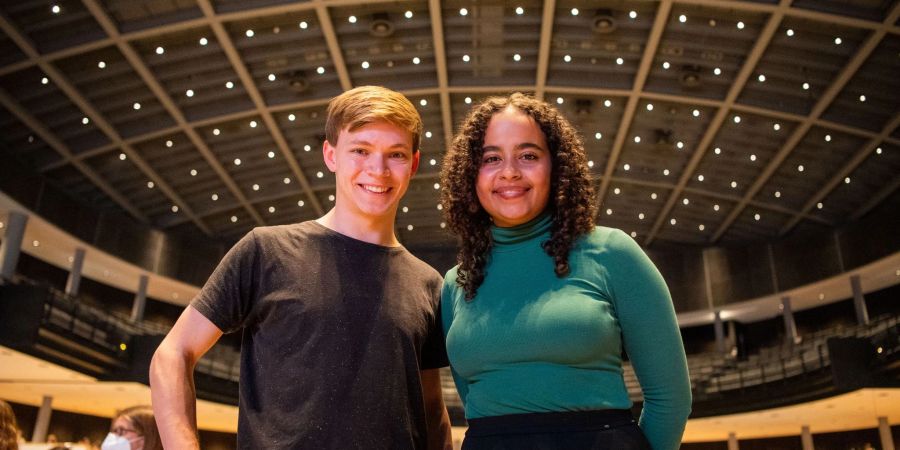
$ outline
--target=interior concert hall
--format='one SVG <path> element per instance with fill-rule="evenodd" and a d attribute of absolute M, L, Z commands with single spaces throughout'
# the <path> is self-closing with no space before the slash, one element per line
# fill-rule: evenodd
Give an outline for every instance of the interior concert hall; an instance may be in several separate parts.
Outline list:
<path fill-rule="evenodd" d="M 156 348 L 232 246 L 255 228 L 317 220 L 335 206 L 336 177 L 323 161 L 326 111 L 331 98 L 359 86 L 382 85 L 406 95 L 423 119 L 419 166 L 397 208 L 394 232 L 401 245 L 443 275 L 457 264 L 457 236 L 451 233 L 441 201 L 441 166 L 469 110 L 486 97 L 520 92 L 551 104 L 574 126 L 584 144 L 596 205 L 596 225 L 624 230 L 639 245 L 666 280 L 685 349 L 692 400 L 681 449 L 895 449 L 900 436 L 900 2 L 893 0 L 427 0 L 11 0 L 0 3 L 0 398 L 12 407 L 22 449 L 99 449 L 121 409 L 151 403 L 149 368 Z M 242 333 L 225 334 L 198 362 L 194 374 L 201 449 L 236 449 Z M 453 446 L 459 449 L 468 424 L 450 368 L 441 368 L 441 392 L 451 420 Z M 635 417 L 640 416 L 644 395 L 627 353 L 621 371 Z"/>

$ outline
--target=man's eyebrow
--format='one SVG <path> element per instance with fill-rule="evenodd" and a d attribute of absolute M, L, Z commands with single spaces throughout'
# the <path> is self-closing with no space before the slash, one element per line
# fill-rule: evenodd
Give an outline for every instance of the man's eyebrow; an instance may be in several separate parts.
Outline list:
<path fill-rule="evenodd" d="M 350 142 L 351 145 L 372 146 L 374 145 L 368 141 L 360 139 L 355 139 Z M 409 145 L 399 142 L 388 147 L 391 148 L 398 148 L 409 149 Z"/>

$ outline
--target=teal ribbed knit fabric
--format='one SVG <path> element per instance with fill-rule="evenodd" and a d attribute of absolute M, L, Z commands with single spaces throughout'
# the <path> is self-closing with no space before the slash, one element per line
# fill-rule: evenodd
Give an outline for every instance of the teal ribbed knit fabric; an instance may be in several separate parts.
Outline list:
<path fill-rule="evenodd" d="M 644 393 L 644 405 L 639 424 L 655 450 L 677 449 L 690 408 L 691 396 L 685 354 L 668 289 L 658 271 L 638 245 L 621 230 L 599 227 L 579 239 L 569 256 L 570 275 L 557 279 L 552 261 L 539 245 L 548 239 L 552 219 L 546 213 L 528 223 L 513 228 L 492 228 L 494 244 L 486 269 L 486 277 L 472 302 L 466 302 L 462 288 L 456 284 L 457 266 L 446 273 L 442 297 L 442 320 L 454 378 L 468 418 L 540 412 L 626 409 L 632 406 L 624 383 L 621 356 L 623 347 L 632 362 Z"/>

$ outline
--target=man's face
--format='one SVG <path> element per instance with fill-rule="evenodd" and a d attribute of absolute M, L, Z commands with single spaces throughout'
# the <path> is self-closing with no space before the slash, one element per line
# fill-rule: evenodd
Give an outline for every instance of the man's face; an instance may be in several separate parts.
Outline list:
<path fill-rule="evenodd" d="M 407 190 L 410 179 L 418 167 L 420 152 L 413 152 L 412 133 L 391 123 L 383 121 L 376 121 L 352 131 L 345 127 L 340 132 L 335 146 L 325 141 L 323 148 L 324 159 L 329 170 L 335 173 L 336 181 L 336 191 L 335 208 L 342 213 L 348 213 L 364 220 L 393 220 L 400 200 Z"/>

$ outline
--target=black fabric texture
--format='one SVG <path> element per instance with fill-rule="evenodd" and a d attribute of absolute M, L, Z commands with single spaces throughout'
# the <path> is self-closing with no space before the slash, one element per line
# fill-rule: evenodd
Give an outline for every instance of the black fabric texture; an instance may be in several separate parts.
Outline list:
<path fill-rule="evenodd" d="M 224 332 L 242 331 L 238 448 L 245 449 L 421 449 L 427 448 L 426 421 L 419 371 L 448 365 L 439 319 L 441 277 L 436 271 L 401 247 L 385 247 L 356 240 L 311 221 L 292 225 L 255 228 L 229 251 L 191 305 Z"/>

